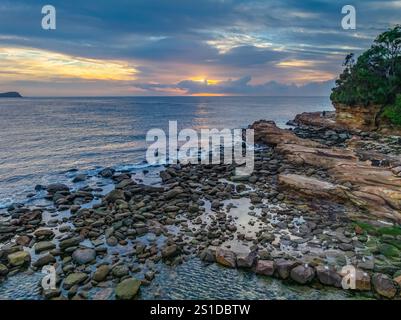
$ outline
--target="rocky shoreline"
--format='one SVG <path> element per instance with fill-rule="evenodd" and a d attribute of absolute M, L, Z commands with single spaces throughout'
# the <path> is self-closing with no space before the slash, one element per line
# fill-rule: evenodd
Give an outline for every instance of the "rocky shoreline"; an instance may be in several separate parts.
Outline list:
<path fill-rule="evenodd" d="M 101 185 L 94 187 L 71 188 L 62 184 L 37 186 L 36 190 L 45 189 L 50 205 L 33 207 L 16 204 L 9 207 L 0 224 L 0 282 L 24 270 L 40 271 L 44 265 L 53 265 L 57 272 L 57 290 L 44 290 L 41 295 L 47 299 L 131 299 L 136 297 L 141 287 L 148 285 L 158 276 L 157 264 L 177 265 L 197 255 L 206 263 L 217 263 L 228 268 L 243 268 L 262 276 L 270 276 L 301 285 L 341 287 L 343 266 L 350 265 L 356 267 L 356 292 L 365 291 L 377 298 L 399 299 L 401 280 L 401 138 L 382 136 L 376 133 L 352 132 L 335 124 L 330 113 L 299 115 L 291 124 L 296 126 L 290 130 L 279 129 L 272 121 L 258 121 L 251 126 L 255 131 L 255 141 L 261 145 L 255 152 L 255 170 L 250 177 L 238 177 L 234 175 L 235 165 L 169 165 L 160 172 L 160 183 L 153 185 L 134 180 L 129 172 L 115 172 L 111 167 L 101 170 L 98 175 L 114 184 L 110 190 Z M 85 183 L 87 176 L 78 173 L 71 183 Z M 101 289 L 94 297 L 90 293 L 94 288 Z"/>

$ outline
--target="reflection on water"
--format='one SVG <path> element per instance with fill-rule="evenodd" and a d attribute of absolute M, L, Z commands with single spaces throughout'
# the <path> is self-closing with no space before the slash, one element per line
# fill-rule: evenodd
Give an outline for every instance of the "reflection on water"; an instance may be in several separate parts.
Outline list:
<path fill-rule="evenodd" d="M 204 128 L 236 128 L 245 127 L 254 121 L 263 118 L 273 119 L 281 126 L 298 113 L 305 111 L 327 110 L 331 108 L 328 98 L 317 97 L 297 98 L 281 97 L 133 97 L 131 98 L 44 98 L 0 99 L 0 106 L 0 187 L 0 208 L 16 200 L 21 201 L 27 193 L 31 192 L 35 184 L 47 184 L 51 182 L 60 181 L 64 178 L 61 172 L 74 168 L 84 171 L 98 167 L 125 165 L 140 163 L 144 158 L 147 145 L 145 141 L 146 132 L 152 128 L 167 129 L 169 119 L 178 121 L 178 129 L 189 128 L 199 129 Z"/>

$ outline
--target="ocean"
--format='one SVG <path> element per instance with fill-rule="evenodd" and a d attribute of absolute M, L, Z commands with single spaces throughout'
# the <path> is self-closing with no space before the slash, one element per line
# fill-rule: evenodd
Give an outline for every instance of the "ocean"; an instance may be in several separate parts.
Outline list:
<path fill-rule="evenodd" d="M 178 129 L 189 128 L 197 130 L 204 128 L 245 128 L 254 121 L 262 119 L 274 120 L 280 127 L 297 114 L 306 111 L 332 110 L 332 105 L 327 97 L 112 97 L 106 98 L 102 97 L 78 98 L 40 98 L 0 99 L 0 211 L 14 202 L 34 201 L 35 197 L 26 199 L 33 192 L 36 185 L 46 185 L 52 182 L 70 183 L 72 172 L 86 173 L 92 175 L 102 168 L 111 166 L 120 169 L 141 170 L 146 167 L 145 156 L 147 145 L 145 139 L 147 131 L 153 128 L 167 129 L 169 120 L 178 121 Z"/>
<path fill-rule="evenodd" d="M 158 174 L 163 166 L 151 167 L 145 161 L 146 142 L 145 137 L 148 130 L 154 128 L 167 129 L 169 120 L 177 120 L 179 129 L 188 128 L 196 129 L 207 128 L 245 128 L 254 121 L 261 119 L 274 120 L 279 126 L 283 126 L 298 113 L 308 111 L 332 110 L 331 104 L 327 98 L 319 97 L 129 97 L 123 98 L 42 98 L 0 99 L 0 209 L 0 222 L 3 214 L 7 215 L 6 209 L 13 201 L 35 205 L 44 201 L 45 191 L 35 192 L 36 184 L 46 185 L 52 182 L 62 182 L 74 187 L 102 185 L 105 192 L 114 186 L 95 175 L 102 169 L 109 166 L 131 172 L 135 178 L 143 179 L 145 184 L 160 181 Z M 138 299 L 331 299 L 353 299 L 357 297 L 341 290 L 330 288 L 321 289 L 285 284 L 274 278 L 262 277 L 240 270 L 224 268 L 216 264 L 206 265 L 195 257 L 176 267 L 167 266 L 162 263 L 157 264 L 159 274 L 150 285 L 142 287 Z M 39 284 L 43 276 L 39 271 L 32 273 L 28 271 L 10 277 L 0 285 L 0 299 L 42 299 Z M 91 295 L 93 299 L 113 299 L 112 290 L 95 288 Z M 81 173 L 88 174 L 88 180 L 76 184 L 72 184 L 72 178 Z M 147 234 L 140 239 L 145 242 L 153 234 Z M 143 175 L 144 168 L 150 172 Z"/>

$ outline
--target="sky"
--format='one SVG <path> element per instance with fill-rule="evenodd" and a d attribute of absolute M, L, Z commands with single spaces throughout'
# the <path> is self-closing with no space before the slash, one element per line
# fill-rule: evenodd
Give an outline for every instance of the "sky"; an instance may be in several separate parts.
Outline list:
<path fill-rule="evenodd" d="M 22 0 L 0 0 L 0 91 L 19 91 L 25 96 L 110 96 L 155 95 L 327 95 L 342 67 L 345 55 L 351 52 L 358 54 L 369 47 L 378 34 L 401 21 L 401 1 L 365 0 L 303 0 L 112 0 L 49 0 L 44 1 Z M 341 26 L 342 6 L 352 4 L 356 9 L 356 30 L 344 30 Z M 56 30 L 44 30 L 41 25 L 42 17 L 41 8 L 48 3 L 56 8 Z"/>

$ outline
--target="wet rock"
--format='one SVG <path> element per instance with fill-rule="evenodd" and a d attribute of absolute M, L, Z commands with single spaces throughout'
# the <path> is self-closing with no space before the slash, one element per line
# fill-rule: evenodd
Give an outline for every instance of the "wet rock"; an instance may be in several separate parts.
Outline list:
<path fill-rule="evenodd" d="M 80 265 L 87 264 L 94 261 L 96 258 L 96 252 L 94 249 L 86 248 L 84 249 L 78 249 L 73 252 L 72 257 L 75 262 Z"/>
<path fill-rule="evenodd" d="M 48 229 L 39 229 L 34 232 L 35 239 L 36 237 L 39 240 L 51 240 L 54 236 L 54 232 L 52 230 Z"/>
<path fill-rule="evenodd" d="M 215 199 L 216 200 L 213 200 L 211 204 L 211 208 L 216 210 L 219 209 L 222 204 L 221 204 L 219 200 Z"/>
<path fill-rule="evenodd" d="M 53 255 L 49 254 L 46 255 L 41 257 L 33 263 L 32 264 L 34 267 L 39 268 L 40 268 L 46 265 L 54 264 L 56 261 L 55 257 Z"/>
<path fill-rule="evenodd" d="M 6 276 L 8 272 L 8 268 L 4 265 L 0 263 L 0 277 L 5 276 Z"/>
<path fill-rule="evenodd" d="M 388 298 L 392 299 L 391 298 L 395 297 L 396 293 L 397 293 L 397 289 L 395 285 L 393 280 L 391 279 L 386 275 L 378 273 L 377 273 L 373 275 L 372 280 L 373 287 L 378 294 L 382 296 Z"/>
<path fill-rule="evenodd" d="M 55 194 L 57 192 L 68 191 L 70 190 L 69 187 L 63 184 L 59 183 L 54 183 L 56 184 L 51 184 L 47 186 L 47 191 L 51 194 Z"/>
<path fill-rule="evenodd" d="M 36 243 L 34 247 L 35 253 L 37 254 L 45 251 L 49 251 L 55 248 L 56 248 L 56 246 L 53 242 L 47 241 L 41 241 L 37 243 Z"/>
<path fill-rule="evenodd" d="M 184 192 L 182 188 L 176 187 L 178 188 L 175 188 L 166 192 L 164 196 L 166 200 L 172 199 L 176 197 Z"/>
<path fill-rule="evenodd" d="M 72 273 L 67 276 L 64 281 L 63 286 L 64 289 L 68 290 L 72 287 L 79 284 L 83 283 L 88 277 L 89 276 L 85 273 L 79 272 L 75 273 Z"/>
<path fill-rule="evenodd" d="M 257 252 L 255 251 L 252 251 L 248 252 L 237 252 L 236 255 L 236 264 L 238 268 L 252 268 L 255 263 L 257 256 Z"/>
<path fill-rule="evenodd" d="M 59 289 L 50 289 L 48 290 L 44 290 L 42 294 L 44 297 L 44 298 L 48 300 L 56 298 L 60 296 L 61 292 Z"/>
<path fill-rule="evenodd" d="M 200 255 L 200 259 L 203 261 L 212 263 L 216 261 L 216 256 L 215 258 L 216 252 L 216 248 L 214 247 L 208 247 L 203 250 Z"/>
<path fill-rule="evenodd" d="M 109 203 L 113 203 L 117 201 L 118 200 L 125 200 L 125 198 L 124 191 L 120 189 L 117 189 L 113 190 L 104 197 L 104 200 Z"/>
<path fill-rule="evenodd" d="M 316 270 L 317 277 L 322 284 L 329 286 L 334 286 L 340 288 L 341 286 L 342 277 L 334 270 L 333 270 L 328 267 L 322 266 L 318 266 L 317 265 Z"/>
<path fill-rule="evenodd" d="M 8 261 L 11 266 L 15 267 L 19 267 L 30 263 L 31 259 L 29 252 L 25 251 L 18 251 L 8 255 Z"/>
<path fill-rule="evenodd" d="M 144 276 L 146 280 L 151 281 L 153 280 L 155 276 L 155 272 L 151 271 L 147 271 L 149 272 L 146 272 Z"/>
<path fill-rule="evenodd" d="M 130 278 L 132 279 L 126 279 L 119 283 L 115 289 L 115 295 L 117 299 L 122 300 L 130 300 L 134 298 L 137 294 L 139 290 L 141 283 L 142 282 L 134 278 Z"/>
<path fill-rule="evenodd" d="M 104 178 L 111 178 L 114 174 L 115 170 L 112 168 L 106 168 L 104 169 L 99 172 L 100 176 L 102 176 Z"/>
<path fill-rule="evenodd" d="M 131 179 L 125 179 L 121 181 L 114 187 L 117 189 L 124 189 L 129 186 L 135 184 L 137 184 Z"/>
<path fill-rule="evenodd" d="M 60 249 L 64 250 L 68 248 L 76 246 L 81 242 L 81 238 L 79 237 L 73 237 L 71 238 L 70 238 L 60 241 L 59 245 Z"/>
<path fill-rule="evenodd" d="M 161 178 L 163 182 L 165 182 L 173 178 L 172 177 L 167 171 L 161 171 L 160 174 L 160 178 Z"/>
<path fill-rule="evenodd" d="M 291 269 L 296 265 L 293 261 L 283 260 L 281 259 L 276 261 L 276 268 L 278 276 L 282 279 L 288 279 L 290 275 Z"/>
<path fill-rule="evenodd" d="M 315 275 L 315 271 L 312 267 L 305 265 L 299 265 L 291 270 L 290 277 L 291 275 L 291 279 L 300 284 L 304 284 L 309 283 L 314 279 Z"/>
<path fill-rule="evenodd" d="M 235 268 L 236 266 L 236 255 L 233 251 L 221 248 L 218 248 L 216 251 L 216 262 L 220 264 L 221 265 L 232 268 Z"/>
<path fill-rule="evenodd" d="M 161 252 L 163 258 L 166 259 L 170 259 L 175 257 L 180 254 L 180 251 L 177 245 L 173 244 L 174 245 L 170 245 L 163 248 Z"/>
<path fill-rule="evenodd" d="M 108 275 L 110 271 L 110 267 L 107 265 L 102 265 L 98 267 L 93 275 L 93 280 L 98 281 L 96 282 L 101 282 L 105 280 Z"/>
<path fill-rule="evenodd" d="M 28 246 L 31 241 L 31 238 L 28 236 L 21 236 L 17 237 L 15 241 L 16 243 L 17 244 L 23 246 Z"/>
<path fill-rule="evenodd" d="M 112 247 L 116 246 L 118 243 L 118 239 L 116 237 L 112 236 L 108 237 L 106 240 L 106 244 Z"/>
<path fill-rule="evenodd" d="M 128 275 L 129 273 L 129 268 L 125 265 L 116 265 L 112 270 L 112 274 L 114 277 L 121 278 Z"/>
<path fill-rule="evenodd" d="M 87 175 L 85 174 L 78 174 L 78 175 L 74 177 L 72 181 L 73 183 L 77 183 L 85 181 L 87 179 Z"/>
<path fill-rule="evenodd" d="M 255 272 L 258 274 L 269 276 L 272 276 L 274 273 L 275 269 L 275 265 L 274 261 L 266 260 L 258 260 L 256 265 Z"/>

